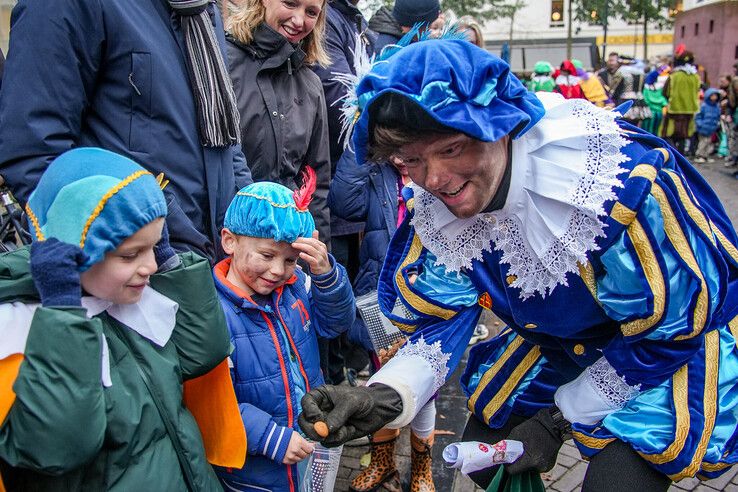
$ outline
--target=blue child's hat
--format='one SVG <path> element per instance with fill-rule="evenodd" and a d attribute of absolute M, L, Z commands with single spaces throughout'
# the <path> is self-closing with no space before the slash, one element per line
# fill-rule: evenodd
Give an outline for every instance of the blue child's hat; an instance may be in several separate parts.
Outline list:
<path fill-rule="evenodd" d="M 315 229 L 314 220 L 307 207 L 310 200 L 310 196 L 305 197 L 304 188 L 294 192 L 283 185 L 271 182 L 257 182 L 242 188 L 233 199 L 226 212 L 224 226 L 235 234 L 263 238 L 270 238 L 277 242 L 282 241 L 291 243 L 300 237 L 310 237 Z M 307 193 L 312 194 L 312 190 Z"/>
<path fill-rule="evenodd" d="M 402 96 L 421 108 L 436 122 L 451 131 L 458 131 L 481 141 L 495 141 L 508 134 L 517 137 L 523 134 L 541 118 L 545 112 L 542 104 L 533 93 L 529 92 L 510 71 L 509 65 L 499 58 L 466 41 L 452 39 L 420 41 L 400 49 L 387 60 L 376 63 L 368 74 L 360 81 L 356 91 L 359 104 L 360 116 L 354 128 L 353 140 L 358 163 L 364 162 L 377 114 L 371 107 L 380 97 L 386 103 L 389 92 Z"/>
<path fill-rule="evenodd" d="M 156 218 L 165 217 L 167 213 L 165 198 L 155 177 L 132 160 L 112 152 L 97 148 L 78 148 L 66 152 L 55 159 L 47 168 L 29 199 L 26 208 L 30 229 L 36 242 L 52 238 L 81 247 L 89 257 L 82 269 L 86 269 L 102 260 L 107 252 L 115 250 L 119 244 Z"/>

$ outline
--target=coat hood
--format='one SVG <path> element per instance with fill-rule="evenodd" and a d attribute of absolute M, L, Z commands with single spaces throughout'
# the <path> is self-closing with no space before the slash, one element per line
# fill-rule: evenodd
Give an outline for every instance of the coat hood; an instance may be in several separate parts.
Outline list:
<path fill-rule="evenodd" d="M 715 102 L 711 101 L 710 98 L 713 94 L 717 94 L 719 97 L 719 93 L 718 89 L 710 88 L 705 91 L 704 96 L 704 101 L 706 104 L 713 105 L 713 106 L 719 104 L 719 98 L 717 102 Z"/>
<path fill-rule="evenodd" d="M 392 14 L 390 10 L 385 7 L 381 7 L 372 17 L 369 21 L 369 28 L 377 33 L 386 34 L 400 38 L 403 36 L 402 28 Z"/>

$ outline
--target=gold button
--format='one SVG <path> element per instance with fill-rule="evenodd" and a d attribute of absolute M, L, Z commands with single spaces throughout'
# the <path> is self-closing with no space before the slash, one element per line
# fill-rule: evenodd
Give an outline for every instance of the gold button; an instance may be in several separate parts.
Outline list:
<path fill-rule="evenodd" d="M 517 276 L 513 275 L 509 275 L 506 277 L 506 281 L 509 286 L 517 280 Z"/>
<path fill-rule="evenodd" d="M 537 328 L 537 325 L 533 323 L 528 323 L 523 326 L 528 329 L 533 329 Z"/>
<path fill-rule="evenodd" d="M 577 355 L 581 356 L 582 355 L 585 353 L 585 348 L 584 346 L 580 344 L 576 344 L 573 348 L 573 352 Z"/>

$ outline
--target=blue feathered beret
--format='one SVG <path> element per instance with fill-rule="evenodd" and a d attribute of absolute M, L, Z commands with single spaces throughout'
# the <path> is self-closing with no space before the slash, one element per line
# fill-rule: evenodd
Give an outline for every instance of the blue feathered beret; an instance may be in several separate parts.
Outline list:
<path fill-rule="evenodd" d="M 375 64 L 371 70 L 359 83 L 356 89 L 360 112 L 353 134 L 354 149 L 359 163 L 364 163 L 374 124 L 372 117 L 372 104 L 386 93 L 393 92 L 406 97 L 416 103 L 441 125 L 482 141 L 495 141 L 508 134 L 517 137 L 523 134 L 542 117 L 545 112 L 542 104 L 510 71 L 509 65 L 496 56 L 464 40 L 448 39 L 419 41 L 401 49 L 386 60 Z"/>

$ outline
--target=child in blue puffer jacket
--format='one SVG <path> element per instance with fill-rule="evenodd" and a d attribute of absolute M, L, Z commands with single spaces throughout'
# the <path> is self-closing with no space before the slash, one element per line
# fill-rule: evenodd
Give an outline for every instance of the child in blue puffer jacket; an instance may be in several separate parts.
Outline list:
<path fill-rule="evenodd" d="M 224 251 L 231 256 L 215 266 L 214 273 L 217 289 L 228 323 L 233 351 L 231 355 L 233 382 L 248 440 L 248 459 L 243 469 L 216 469 L 227 490 L 255 490 L 296 491 L 300 482 L 297 464 L 311 454 L 315 446 L 302 437 L 297 422 L 302 397 L 307 391 L 325 384 L 320 370 L 317 336 L 332 338 L 347 330 L 356 318 L 354 296 L 344 268 L 334 260 L 323 243 L 318 240 L 314 221 L 307 207 L 315 184 L 293 191 L 277 183 L 259 182 L 248 186 L 239 191 L 227 210 L 221 238 Z M 307 267 L 307 273 L 296 266 L 299 258 Z M 314 183 L 309 177 L 305 182 Z"/>
<path fill-rule="evenodd" d="M 704 99 L 699 112 L 695 117 L 696 131 L 698 135 L 698 142 L 697 149 L 695 153 L 696 157 L 695 162 L 705 162 L 707 158 L 711 155 L 714 149 L 714 145 L 712 141 L 713 134 L 718 130 L 721 112 L 719 104 L 720 95 L 717 89 L 709 88 L 704 95 Z"/>

